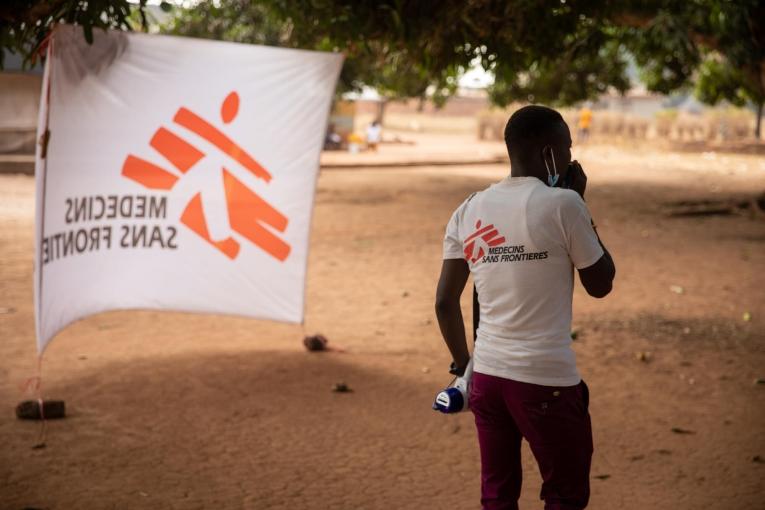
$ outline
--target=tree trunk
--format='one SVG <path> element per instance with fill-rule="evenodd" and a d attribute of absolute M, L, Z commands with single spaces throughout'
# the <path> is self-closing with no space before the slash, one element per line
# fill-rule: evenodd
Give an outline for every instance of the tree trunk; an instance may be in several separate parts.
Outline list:
<path fill-rule="evenodd" d="M 760 140 L 761 132 L 761 125 L 763 110 L 763 102 L 758 103 L 755 133 L 755 137 L 758 142 Z"/>
<path fill-rule="evenodd" d="M 389 101 L 389 99 L 384 97 L 380 101 L 378 105 L 378 113 L 376 121 L 377 120 L 382 126 L 384 123 L 384 117 L 385 111 L 387 104 Z"/>

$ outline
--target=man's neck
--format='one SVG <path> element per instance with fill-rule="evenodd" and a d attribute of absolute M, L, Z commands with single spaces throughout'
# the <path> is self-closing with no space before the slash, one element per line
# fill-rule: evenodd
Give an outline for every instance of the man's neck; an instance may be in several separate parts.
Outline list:
<path fill-rule="evenodd" d="M 541 176 L 529 171 L 525 168 L 519 165 L 511 166 L 511 171 L 510 176 L 511 178 L 520 177 L 535 177 L 543 181 L 545 180 Z"/>

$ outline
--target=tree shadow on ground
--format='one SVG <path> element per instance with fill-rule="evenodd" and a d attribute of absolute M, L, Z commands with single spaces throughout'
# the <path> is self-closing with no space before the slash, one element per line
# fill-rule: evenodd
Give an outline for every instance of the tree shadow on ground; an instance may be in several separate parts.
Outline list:
<path fill-rule="evenodd" d="M 440 494 L 438 479 L 447 477 L 456 468 L 470 474 L 471 489 L 477 489 L 477 456 L 469 414 L 455 418 L 442 416 L 429 409 L 436 387 L 419 377 L 405 378 L 389 373 L 400 360 L 373 356 L 252 351 L 235 354 L 218 354 L 141 360 L 99 367 L 63 382 L 52 397 L 66 398 L 70 417 L 48 424 L 47 449 L 30 450 L 37 427 L 25 422 L 6 423 L 4 429 L 18 437 L 2 457 L 13 466 L 4 478 L 9 482 L 0 493 L 11 508 L 34 505 L 45 508 L 388 508 L 420 508 L 440 499 L 448 506 L 449 496 Z M 447 459 L 437 437 L 458 443 L 451 452 L 457 459 Z M 337 394 L 331 390 L 336 383 L 345 382 L 353 392 Z M 474 491 L 468 491 L 466 502 L 475 500 Z"/>

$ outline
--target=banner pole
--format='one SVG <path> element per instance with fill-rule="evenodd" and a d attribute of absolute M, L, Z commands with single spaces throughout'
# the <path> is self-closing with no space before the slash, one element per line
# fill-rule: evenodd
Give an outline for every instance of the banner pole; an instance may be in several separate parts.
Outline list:
<path fill-rule="evenodd" d="M 44 117 L 44 128 L 39 139 L 41 164 L 42 175 L 38 182 L 41 187 L 41 191 L 39 195 L 41 204 L 38 210 L 40 214 L 39 223 L 39 232 L 36 249 L 36 259 L 37 281 L 35 311 L 35 329 L 37 348 L 37 363 L 35 381 L 35 395 L 39 409 L 41 426 L 37 443 L 32 447 L 36 449 L 45 448 L 46 433 L 47 429 L 42 390 L 42 368 L 44 348 L 41 335 L 42 297 L 44 268 L 43 259 L 43 241 L 45 237 L 45 221 L 47 178 L 47 156 L 50 133 L 49 125 L 50 119 L 51 77 L 53 46 L 53 37 L 54 25 L 44 44 L 47 44 L 45 63 L 41 108 L 45 108 Z"/>
<path fill-rule="evenodd" d="M 43 252 L 43 242 L 45 238 L 46 201 L 48 165 L 47 153 L 51 134 L 49 130 L 52 63 L 53 47 L 53 28 L 48 37 L 45 63 L 44 98 L 45 117 L 43 134 L 38 142 L 40 146 L 40 155 L 42 162 L 41 169 L 43 173 L 39 181 L 41 188 L 40 199 L 41 203 L 40 210 L 38 243 L 36 250 L 38 278 L 37 278 L 36 329 L 38 359 L 41 364 L 43 348 L 40 325 L 42 320 L 42 302 L 44 271 Z"/>

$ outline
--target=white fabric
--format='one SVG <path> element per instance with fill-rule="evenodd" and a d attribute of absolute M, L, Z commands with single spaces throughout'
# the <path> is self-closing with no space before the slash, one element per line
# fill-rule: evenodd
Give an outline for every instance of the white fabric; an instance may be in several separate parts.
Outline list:
<path fill-rule="evenodd" d="M 518 381 L 550 386 L 569 386 L 578 384 L 580 380 L 571 346 L 570 330 L 572 314 L 573 266 L 580 269 L 593 265 L 604 253 L 594 232 L 586 205 L 576 192 L 547 186 L 533 176 L 506 179 L 470 197 L 457 208 L 448 224 L 444 244 L 444 259 L 466 258 L 479 294 L 480 320 L 474 355 L 474 371 Z"/>
<path fill-rule="evenodd" d="M 304 288 L 310 224 L 319 159 L 331 101 L 342 62 L 341 55 L 135 33 L 94 31 L 95 42 L 88 46 L 79 27 L 61 26 L 56 30 L 46 64 L 39 134 L 48 126 L 50 137 L 46 158 L 37 150 L 36 320 L 38 349 L 41 353 L 52 337 L 70 322 L 104 310 L 141 308 L 229 314 L 301 323 L 304 309 Z"/>
<path fill-rule="evenodd" d="M 367 128 L 367 143 L 379 143 L 381 140 L 381 136 L 382 128 L 380 124 L 374 125 L 376 124 L 370 124 Z"/>

